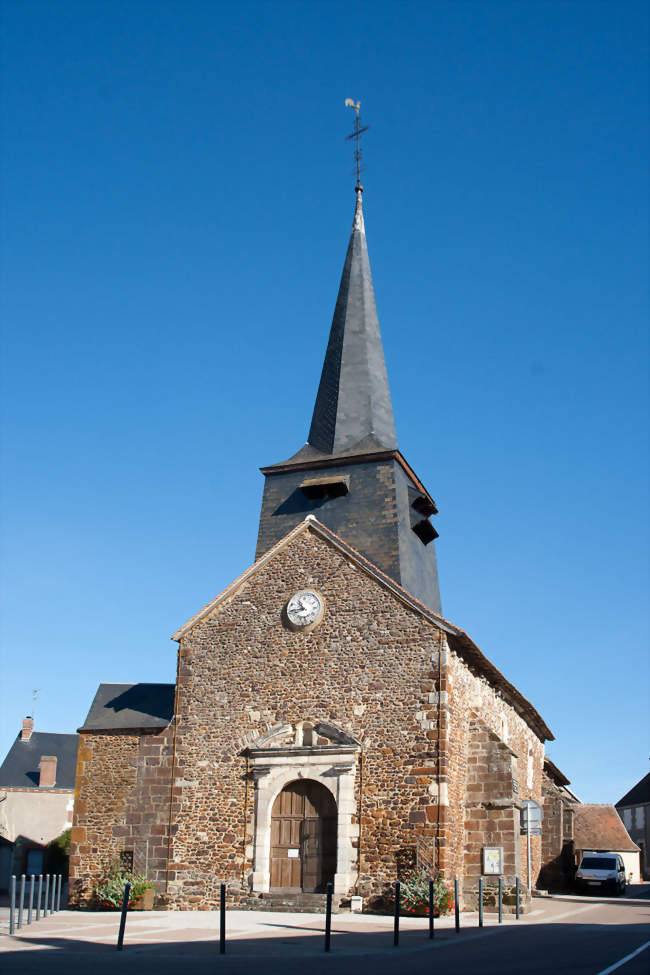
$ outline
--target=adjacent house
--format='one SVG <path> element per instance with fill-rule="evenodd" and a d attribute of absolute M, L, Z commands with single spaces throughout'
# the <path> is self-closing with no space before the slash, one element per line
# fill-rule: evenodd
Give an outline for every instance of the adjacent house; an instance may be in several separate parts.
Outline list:
<path fill-rule="evenodd" d="M 631 839 L 626 830 L 613 805 L 605 804 L 577 804 L 574 810 L 574 839 L 576 866 L 584 852 L 598 852 L 617 853 L 622 856 L 626 869 L 626 874 L 632 882 L 640 882 L 639 865 L 639 848 Z"/>
<path fill-rule="evenodd" d="M 640 867 L 641 877 L 645 880 L 650 880 L 650 864 L 647 851 L 650 845 L 650 773 L 648 773 L 627 793 L 616 803 L 616 808 L 632 840 L 638 845 L 640 852 Z"/>
<path fill-rule="evenodd" d="M 79 738 L 77 734 L 60 734 L 34 731 L 34 720 L 28 716 L 23 721 L 21 730 L 0 768 L 0 891 L 7 890 L 10 876 L 14 874 L 41 874 L 43 867 L 43 852 L 49 842 L 72 825 L 76 763 Z"/>

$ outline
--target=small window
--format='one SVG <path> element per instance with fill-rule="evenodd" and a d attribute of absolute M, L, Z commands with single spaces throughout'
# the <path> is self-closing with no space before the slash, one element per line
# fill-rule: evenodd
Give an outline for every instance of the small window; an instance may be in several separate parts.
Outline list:
<path fill-rule="evenodd" d="M 133 872 L 134 854 L 132 850 L 125 850 L 120 852 L 119 856 L 120 864 L 123 870 L 127 872 Z"/>

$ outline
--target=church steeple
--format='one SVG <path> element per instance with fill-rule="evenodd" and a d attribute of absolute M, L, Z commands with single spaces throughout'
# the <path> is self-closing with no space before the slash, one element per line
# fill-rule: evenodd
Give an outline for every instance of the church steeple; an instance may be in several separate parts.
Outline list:
<path fill-rule="evenodd" d="M 362 205 L 362 187 L 357 185 L 355 213 L 309 434 L 308 443 L 319 452 L 330 454 L 342 453 L 356 448 L 397 450 L 397 440 L 369 261 Z"/>
<path fill-rule="evenodd" d="M 310 513 L 436 613 L 441 611 L 434 540 L 438 535 L 429 518 L 438 512 L 434 502 L 398 449 L 396 433 L 369 262 L 362 205 L 362 187 L 358 181 L 355 213 L 307 443 L 286 461 L 262 468 L 265 481 L 256 555 L 258 559 Z"/>

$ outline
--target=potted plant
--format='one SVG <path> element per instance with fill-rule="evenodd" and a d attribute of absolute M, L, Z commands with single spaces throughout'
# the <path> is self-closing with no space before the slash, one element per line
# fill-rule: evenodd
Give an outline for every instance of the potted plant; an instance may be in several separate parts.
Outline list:
<path fill-rule="evenodd" d="M 142 875 L 134 875 L 131 880 L 132 884 L 131 894 L 129 904 L 132 909 L 145 911 L 153 909 L 155 890 L 154 885 Z"/>

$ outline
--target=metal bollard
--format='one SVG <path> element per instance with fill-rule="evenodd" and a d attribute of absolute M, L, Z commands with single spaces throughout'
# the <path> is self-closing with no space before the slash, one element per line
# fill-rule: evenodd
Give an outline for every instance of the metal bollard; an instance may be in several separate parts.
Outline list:
<path fill-rule="evenodd" d="M 27 923 L 29 926 L 32 922 L 33 907 L 34 895 L 35 879 L 35 875 L 31 875 L 30 882 L 29 900 L 28 909 L 28 918 Z"/>
<path fill-rule="evenodd" d="M 434 912 L 435 908 L 434 901 L 434 881 L 430 877 L 429 882 L 428 907 L 429 911 L 429 938 L 434 939 Z"/>
<path fill-rule="evenodd" d="M 332 882 L 328 882 L 327 886 L 326 903 L 325 932 L 325 940 L 324 949 L 327 953 L 330 951 L 331 941 L 331 922 L 332 904 L 333 886 Z"/>
<path fill-rule="evenodd" d="M 124 892 L 118 937 L 117 946 L 117 951 L 122 951 L 125 930 L 126 918 L 132 885 L 129 881 L 125 885 Z"/>
<path fill-rule="evenodd" d="M 401 888 L 400 881 L 396 881 L 395 886 L 394 924 L 394 931 L 393 946 L 399 946 L 399 927 L 400 905 L 400 890 Z"/>
<path fill-rule="evenodd" d="M 454 884 L 455 912 L 455 929 L 457 933 L 460 931 L 460 922 L 459 899 L 459 890 L 458 879 L 455 877 Z"/>
<path fill-rule="evenodd" d="M 516 914 L 515 914 L 517 921 L 520 917 L 520 885 L 519 876 L 516 879 Z"/>
<path fill-rule="evenodd" d="M 45 889 L 43 905 L 43 915 L 46 919 L 48 913 L 49 887 L 50 879 L 49 875 L 45 875 Z"/>
<path fill-rule="evenodd" d="M 56 912 L 60 911 L 61 892 L 62 882 L 62 876 L 60 873 L 58 876 L 57 892 L 56 905 Z"/>
<path fill-rule="evenodd" d="M 224 954 L 226 950 L 226 884 L 221 882 L 220 889 L 220 954 Z"/>
<path fill-rule="evenodd" d="M 483 879 L 481 876 L 479 879 L 478 900 L 479 898 L 479 927 L 484 927 L 483 920 Z"/>
<path fill-rule="evenodd" d="M 56 882 L 57 880 L 56 875 L 52 875 L 51 893 L 50 915 L 54 914 L 55 906 Z"/>
<path fill-rule="evenodd" d="M 16 880 L 15 875 L 12 875 L 10 881 L 10 904 L 9 927 L 9 934 L 13 936 L 15 929 L 15 907 L 16 885 Z"/>
<path fill-rule="evenodd" d="M 43 875 L 41 874 L 38 878 L 37 902 L 36 911 L 36 921 L 40 920 L 41 909 L 42 897 Z"/>
<path fill-rule="evenodd" d="M 499 923 L 503 923 L 503 881 L 502 877 L 499 877 L 498 886 L 498 919 Z"/>
<path fill-rule="evenodd" d="M 19 903 L 18 914 L 18 929 L 22 929 L 23 915 L 24 902 L 25 886 L 25 875 L 22 873 L 20 883 Z"/>

